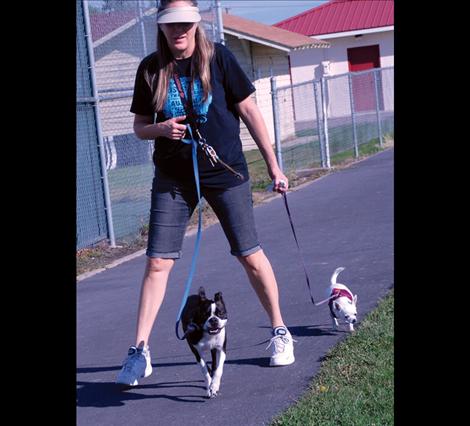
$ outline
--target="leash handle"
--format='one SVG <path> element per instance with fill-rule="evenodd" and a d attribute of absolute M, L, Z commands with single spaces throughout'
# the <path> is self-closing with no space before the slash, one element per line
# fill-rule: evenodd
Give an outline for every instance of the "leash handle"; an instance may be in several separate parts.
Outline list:
<path fill-rule="evenodd" d="M 179 330 L 178 332 L 179 328 L 180 320 L 179 318 L 176 322 L 175 329 L 175 331 L 177 339 L 182 340 L 184 340 L 186 337 L 186 333 L 181 338 L 179 335 Z"/>
<path fill-rule="evenodd" d="M 293 234 L 298 250 L 299 254 L 303 267 L 306 279 L 306 282 L 309 290 L 309 294 L 313 305 L 317 306 L 312 295 L 311 290 L 310 283 L 307 271 L 305 264 L 298 241 L 295 230 L 290 211 L 287 200 L 287 196 L 285 192 L 282 194 L 287 213 Z"/>

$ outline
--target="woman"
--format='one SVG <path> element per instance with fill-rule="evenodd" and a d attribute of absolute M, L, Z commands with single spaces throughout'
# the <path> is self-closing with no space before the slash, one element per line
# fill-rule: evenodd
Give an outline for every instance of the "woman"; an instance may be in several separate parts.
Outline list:
<path fill-rule="evenodd" d="M 191 136 L 202 135 L 214 149 L 222 161 L 209 161 L 209 157 L 198 147 L 197 154 L 201 192 L 218 217 L 231 247 L 231 254 L 237 257 L 247 273 L 249 280 L 268 315 L 273 328 L 271 366 L 289 365 L 294 362 L 292 337 L 285 325 L 280 312 L 277 283 L 270 263 L 260 246 L 255 227 L 248 171 L 240 139 L 239 116 L 243 120 L 264 157 L 275 191 L 284 192 L 288 189 L 288 180 L 279 167 L 270 142 L 266 126 L 256 105 L 249 96 L 256 90 L 240 67 L 232 53 L 222 45 L 211 43 L 198 23 L 201 19 L 196 0 L 162 0 L 157 14 L 158 32 L 158 50 L 143 59 L 137 71 L 131 112 L 135 114 L 134 131 L 141 140 L 155 139 L 154 159 L 156 174 L 153 181 L 146 268 L 141 289 L 135 345 L 131 346 L 116 383 L 136 385 L 141 377 L 148 377 L 152 371 L 148 342 L 153 325 L 163 300 L 169 275 L 176 259 L 180 258 L 183 239 L 188 221 L 198 202 L 193 168 Z"/>

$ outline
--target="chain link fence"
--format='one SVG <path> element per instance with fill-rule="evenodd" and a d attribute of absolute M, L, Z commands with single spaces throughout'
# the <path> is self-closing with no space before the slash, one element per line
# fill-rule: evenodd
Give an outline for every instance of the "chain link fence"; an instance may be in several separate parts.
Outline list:
<path fill-rule="evenodd" d="M 77 99 L 76 106 L 76 153 L 77 185 L 76 196 L 77 200 L 76 209 L 76 221 L 77 247 L 89 246 L 108 237 L 108 230 L 104 207 L 105 205 L 102 182 L 102 173 L 97 138 L 97 117 L 95 113 L 95 100 L 92 81 L 89 71 L 91 67 L 91 59 L 88 53 L 86 23 L 87 19 L 81 2 L 76 2 L 77 27 L 76 40 L 77 49 L 76 62 Z"/>
<path fill-rule="evenodd" d="M 348 157 L 358 157 L 362 148 L 366 150 L 376 146 L 383 146 L 384 135 L 393 135 L 394 119 L 394 90 L 393 67 L 373 69 L 361 72 L 330 76 L 324 78 L 286 87 L 276 88 L 273 98 L 279 107 L 272 109 L 280 122 L 279 131 L 275 136 L 278 156 L 286 173 L 319 167 L 331 167 L 332 163 L 339 162 Z"/>
<path fill-rule="evenodd" d="M 156 49 L 156 1 L 134 1 L 120 2 L 127 6 L 117 10 L 103 11 L 103 2 L 77 0 L 77 249 L 91 246 L 100 241 L 131 240 L 147 225 L 150 205 L 150 193 L 154 169 L 152 161 L 153 141 L 141 141 L 133 133 L 133 115 L 130 111 L 135 73 L 142 58 Z M 383 145 L 383 136 L 393 133 L 394 108 L 393 103 L 393 68 L 381 68 L 358 73 L 350 73 L 283 87 L 276 87 L 277 80 L 285 85 L 285 78 L 271 78 L 271 87 L 258 87 L 255 98 L 269 127 L 273 125 L 276 154 L 285 173 L 315 168 L 328 168 L 346 157 L 359 156 L 362 147 Z M 260 189 L 265 185 L 266 171 L 259 150 L 246 151 L 254 188 L 258 178 Z M 206 33 L 211 40 L 217 40 L 216 14 L 213 8 L 202 9 Z M 200 6 L 210 6 L 210 2 L 200 2 Z M 259 170 L 260 179 L 254 170 Z"/>
<path fill-rule="evenodd" d="M 316 102 L 315 81 L 307 82 L 287 87 L 280 88 L 275 91 L 274 99 L 273 103 L 277 104 L 280 117 L 279 135 L 281 151 L 281 161 L 282 167 L 285 172 L 310 168 L 321 167 L 322 161 L 320 139 L 318 136 L 318 126 L 319 122 L 316 107 L 315 109 Z"/>
<path fill-rule="evenodd" d="M 132 238 L 147 224 L 149 212 L 151 186 L 154 170 L 152 161 L 153 141 L 142 141 L 135 136 L 133 129 L 134 116 L 130 111 L 136 70 L 141 60 L 156 49 L 156 16 L 158 1 L 140 1 L 110 2 L 77 0 L 77 215 L 77 250 L 108 238 L 111 230 L 116 239 Z M 200 9 L 204 16 L 204 26 L 208 36 L 212 41 L 216 36 L 214 9 Z M 106 176 L 107 186 L 103 187 L 103 176 Z M 87 38 L 92 45 L 87 47 Z M 93 85 L 96 92 L 93 97 Z M 111 219 L 106 219 L 107 212 Z"/>

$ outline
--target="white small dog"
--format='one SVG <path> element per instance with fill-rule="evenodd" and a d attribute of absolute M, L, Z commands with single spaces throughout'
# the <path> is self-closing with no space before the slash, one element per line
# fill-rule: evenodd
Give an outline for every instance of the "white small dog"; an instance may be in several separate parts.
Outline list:
<path fill-rule="evenodd" d="M 353 295 L 351 291 L 344 285 L 336 282 L 337 276 L 346 268 L 342 267 L 338 267 L 334 272 L 331 278 L 331 284 L 329 288 L 329 303 L 328 301 L 334 331 L 338 329 L 338 318 L 348 323 L 350 331 L 354 331 L 354 324 L 357 320 L 357 310 L 356 306 L 357 302 L 357 295 Z"/>

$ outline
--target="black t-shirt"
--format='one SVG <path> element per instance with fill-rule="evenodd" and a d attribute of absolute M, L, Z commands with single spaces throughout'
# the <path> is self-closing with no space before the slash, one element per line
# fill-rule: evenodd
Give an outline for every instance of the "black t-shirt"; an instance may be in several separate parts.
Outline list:
<path fill-rule="evenodd" d="M 193 106 L 198 118 L 200 133 L 215 150 L 222 160 L 246 178 L 243 182 L 219 163 L 213 167 L 202 150 L 198 147 L 198 159 L 199 175 L 201 184 L 209 187 L 226 188 L 236 186 L 249 179 L 246 161 L 242 151 L 242 144 L 240 138 L 240 120 L 234 105 L 246 98 L 256 90 L 231 52 L 223 44 L 215 43 L 215 52 L 211 65 L 211 82 L 212 90 L 207 100 L 202 102 L 203 92 L 199 78 L 193 84 Z M 194 180 L 191 144 L 160 137 L 155 140 L 154 163 L 159 170 L 175 179 L 187 181 Z M 153 116 L 155 112 L 152 104 L 153 92 L 143 76 L 146 70 L 150 76 L 157 74 L 157 54 L 153 53 L 143 59 L 138 68 L 136 76 L 133 99 L 130 111 L 136 114 Z M 173 117 L 186 115 L 175 82 L 171 79 L 166 103 L 162 111 L 158 111 L 155 122 L 161 122 Z M 187 99 L 190 80 L 191 57 L 177 61 L 180 79 Z"/>

